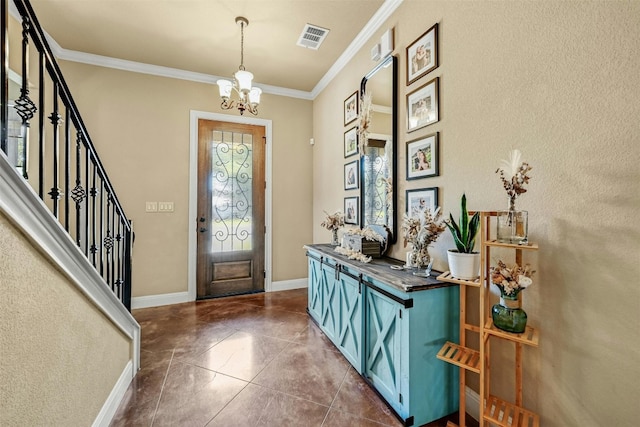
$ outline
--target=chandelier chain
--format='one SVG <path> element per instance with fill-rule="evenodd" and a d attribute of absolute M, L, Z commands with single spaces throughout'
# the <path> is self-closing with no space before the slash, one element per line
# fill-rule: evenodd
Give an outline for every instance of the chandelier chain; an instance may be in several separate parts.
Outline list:
<path fill-rule="evenodd" d="M 244 22 L 240 22 L 241 30 L 241 61 L 239 69 L 244 71 L 245 69 L 244 64 L 243 66 L 244 50 Z"/>

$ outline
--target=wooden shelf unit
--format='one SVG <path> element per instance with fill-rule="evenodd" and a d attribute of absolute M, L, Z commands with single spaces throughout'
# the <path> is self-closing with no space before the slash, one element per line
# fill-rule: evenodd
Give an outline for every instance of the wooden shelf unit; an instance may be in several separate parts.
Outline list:
<path fill-rule="evenodd" d="M 532 412 L 490 395 L 487 400 L 487 405 L 485 409 L 483 419 L 498 426 L 511 427 L 539 427 L 539 416 Z"/>
<path fill-rule="evenodd" d="M 534 243 L 523 245 L 503 243 L 491 238 L 492 219 L 497 218 L 497 212 L 481 212 L 480 244 L 481 250 L 481 261 L 480 278 L 471 281 L 455 278 L 447 271 L 439 276 L 438 280 L 460 285 L 460 344 L 446 342 L 436 357 L 460 368 L 460 392 L 459 427 L 465 427 L 466 399 L 466 384 L 465 371 L 478 373 L 480 377 L 480 415 L 479 426 L 483 427 L 488 424 L 509 427 L 539 427 L 539 416 L 523 407 L 522 396 L 522 354 L 523 346 L 538 347 L 540 331 L 528 325 L 522 334 L 510 333 L 499 329 L 493 325 L 489 307 L 491 254 L 491 248 L 511 249 L 515 251 L 515 262 L 522 266 L 522 251 L 538 251 L 538 245 Z M 490 371 L 490 337 L 511 341 L 515 344 L 515 403 L 504 401 L 490 393 L 491 376 Z M 467 287 L 480 288 L 479 298 L 480 325 L 468 323 L 466 305 Z M 479 333 L 480 351 L 466 347 L 466 331 Z M 522 293 L 519 293 L 518 306 L 522 305 Z M 458 427 L 453 422 L 448 422 L 447 427 Z"/>
<path fill-rule="evenodd" d="M 453 364 L 476 373 L 480 373 L 480 354 L 478 351 L 461 346 L 447 341 L 437 355 L 437 358 Z"/>

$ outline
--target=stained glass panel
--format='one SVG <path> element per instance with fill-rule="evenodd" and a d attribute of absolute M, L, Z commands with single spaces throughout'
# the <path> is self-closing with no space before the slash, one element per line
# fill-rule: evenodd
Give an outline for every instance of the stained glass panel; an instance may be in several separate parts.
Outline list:
<path fill-rule="evenodd" d="M 239 133 L 214 131 L 211 152 L 211 166 L 210 187 L 212 189 L 211 252 L 247 251 L 252 249 L 252 154 L 252 135 Z"/>

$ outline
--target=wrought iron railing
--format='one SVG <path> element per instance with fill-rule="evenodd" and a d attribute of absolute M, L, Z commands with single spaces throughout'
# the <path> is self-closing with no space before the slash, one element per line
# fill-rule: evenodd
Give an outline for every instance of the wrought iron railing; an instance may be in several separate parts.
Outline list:
<path fill-rule="evenodd" d="M 13 0 L 21 19 L 21 40 L 10 40 L 11 25 L 8 0 L 2 0 L 1 20 L 2 32 L 1 95 L 2 99 L 0 141 L 0 147 L 61 224 L 122 303 L 130 310 L 131 292 L 131 248 L 133 239 L 132 224 L 127 218 L 93 144 L 36 16 L 28 0 Z"/>

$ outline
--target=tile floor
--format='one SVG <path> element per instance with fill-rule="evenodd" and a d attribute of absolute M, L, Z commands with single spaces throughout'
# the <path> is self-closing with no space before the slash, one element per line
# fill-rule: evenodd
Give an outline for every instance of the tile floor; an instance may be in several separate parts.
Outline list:
<path fill-rule="evenodd" d="M 382 401 L 370 388 L 310 319 L 306 313 L 307 289 L 231 297 L 132 311 L 142 328 L 141 369 L 130 386 L 112 422 L 112 426 L 321 426 L 377 427 L 402 425 Z M 445 427 L 444 419 L 429 424 L 429 427 Z M 458 415 L 447 418 L 455 420 Z"/>

